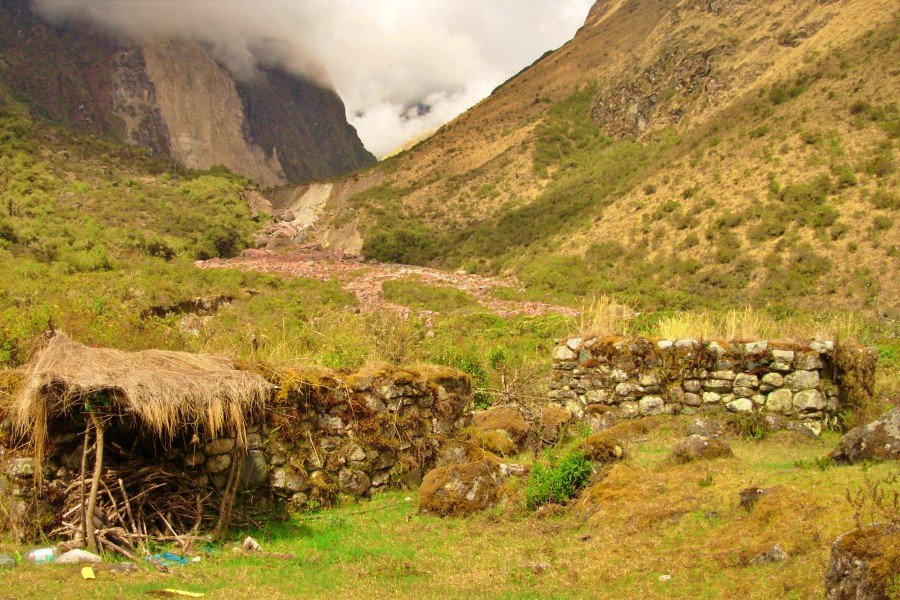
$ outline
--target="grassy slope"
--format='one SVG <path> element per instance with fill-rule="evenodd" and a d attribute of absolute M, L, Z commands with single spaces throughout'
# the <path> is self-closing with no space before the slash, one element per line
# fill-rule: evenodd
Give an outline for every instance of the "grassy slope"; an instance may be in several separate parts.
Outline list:
<path fill-rule="evenodd" d="M 227 547 L 168 576 L 145 570 L 130 576 L 100 572 L 96 581 L 82 581 L 77 568 L 46 566 L 17 568 L 5 575 L 9 584 L 32 598 L 74 593 L 80 597 L 116 597 L 171 587 L 207 593 L 207 597 L 360 597 L 599 598 L 811 598 L 820 596 L 830 541 L 855 523 L 844 493 L 890 472 L 892 465 L 819 468 L 815 463 L 837 440 L 832 433 L 815 442 L 782 434 L 761 442 L 731 441 L 737 458 L 675 467 L 666 460 L 681 425 L 668 422 L 643 442 L 629 446 L 631 456 L 611 473 L 598 492 L 598 502 L 589 511 L 542 518 L 513 509 L 466 519 L 440 519 L 416 514 L 415 493 L 408 503 L 403 492 L 386 494 L 372 501 L 251 531 L 267 552 L 295 554 L 294 558 L 234 555 Z M 738 505 L 738 491 L 748 486 L 779 487 L 775 494 L 760 501 L 750 514 Z M 786 563 L 750 567 L 747 559 L 777 543 L 791 556 Z M 864 521 L 875 517 L 870 505 L 862 514 Z M 537 574 L 532 565 L 547 564 L 546 571 Z M 661 574 L 673 575 L 672 582 L 659 582 Z"/>
<path fill-rule="evenodd" d="M 896 316 L 900 250 L 896 214 L 898 208 L 896 154 L 898 127 L 897 87 L 898 23 L 895 7 L 883 2 L 843 2 L 825 6 L 800 3 L 727 3 L 719 14 L 702 11 L 684 1 L 674 8 L 649 0 L 629 0 L 597 26 L 584 29 L 574 40 L 500 88 L 496 93 L 415 148 L 382 164 L 388 178 L 384 185 L 355 199 L 367 222 L 365 253 L 371 256 L 488 272 L 515 271 L 536 295 L 570 301 L 589 292 L 607 291 L 644 309 L 752 304 L 782 309 L 840 307 Z M 603 91 L 632 83 L 644 69 L 666 68 L 663 56 L 675 52 L 715 52 L 714 77 L 726 80 L 715 93 L 703 88 L 688 95 L 673 88 L 658 90 L 660 108 L 648 132 L 635 141 L 610 139 L 589 115 Z M 686 114 L 679 125 L 667 125 L 666 111 L 677 108 Z"/>

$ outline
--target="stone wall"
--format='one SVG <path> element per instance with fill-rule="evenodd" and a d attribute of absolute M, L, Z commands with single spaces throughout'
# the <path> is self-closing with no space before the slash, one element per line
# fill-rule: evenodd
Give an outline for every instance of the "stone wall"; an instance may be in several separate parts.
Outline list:
<path fill-rule="evenodd" d="M 807 345 L 760 341 L 745 342 L 701 341 L 691 339 L 667 340 L 576 337 L 558 341 L 553 356 L 550 398 L 599 429 L 606 420 L 660 414 L 693 414 L 698 412 L 727 411 L 738 413 L 764 413 L 772 425 L 783 423 L 818 435 L 823 426 L 832 425 L 841 411 L 854 402 L 853 394 L 866 393 L 858 389 L 860 381 L 870 380 L 875 362 L 874 350 L 858 347 L 836 349 L 833 341 L 813 342 Z"/>
<path fill-rule="evenodd" d="M 233 437 L 209 439 L 188 430 L 167 445 L 141 435 L 132 424 L 113 420 L 107 430 L 107 440 L 123 447 L 136 447 L 148 462 L 187 472 L 203 487 L 224 489 L 233 459 L 243 461 L 239 502 L 257 503 L 264 501 L 301 510 L 333 504 L 341 495 L 364 497 L 385 489 L 418 485 L 424 472 L 432 467 L 443 440 L 471 422 L 471 380 L 458 370 L 435 367 L 415 370 L 390 370 L 349 375 L 326 371 L 283 371 L 273 378 L 279 387 L 248 431 L 248 449 L 238 453 Z M 11 434 L 8 418 L 0 426 L 0 501 L 10 516 L 16 535 L 48 529 L 58 516 L 53 504 L 59 493 L 79 473 L 85 420 L 78 414 L 62 422 L 51 422 L 49 455 L 43 466 L 44 494 L 36 495 L 34 484 L 35 461 Z"/>

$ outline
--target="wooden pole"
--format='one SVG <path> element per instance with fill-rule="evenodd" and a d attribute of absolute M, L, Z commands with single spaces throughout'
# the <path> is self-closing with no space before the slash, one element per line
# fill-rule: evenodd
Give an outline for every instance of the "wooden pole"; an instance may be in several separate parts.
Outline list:
<path fill-rule="evenodd" d="M 232 462 L 229 474 L 229 478 L 224 491 L 220 508 L 219 519 L 214 534 L 215 541 L 221 541 L 227 533 L 230 526 L 235 499 L 240 480 L 243 463 L 243 454 L 236 445 L 231 454 Z"/>
<path fill-rule="evenodd" d="M 102 471 L 104 440 L 104 427 L 102 422 L 95 412 L 91 411 L 90 416 L 95 428 L 96 444 L 94 468 L 89 497 L 86 518 L 86 523 L 88 538 L 88 549 L 95 554 L 99 553 L 99 548 L 97 540 L 94 522 L 94 516 Z"/>
<path fill-rule="evenodd" d="M 81 542 L 83 545 L 87 543 L 87 526 L 85 496 L 85 485 L 87 458 L 90 442 L 90 423 L 87 422 L 83 442 L 83 451 L 81 459 L 80 474 L 80 507 L 81 529 Z"/>

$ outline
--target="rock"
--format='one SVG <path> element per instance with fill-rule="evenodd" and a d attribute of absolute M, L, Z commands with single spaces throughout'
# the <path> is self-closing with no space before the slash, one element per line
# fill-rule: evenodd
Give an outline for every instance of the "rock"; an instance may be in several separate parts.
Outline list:
<path fill-rule="evenodd" d="M 338 480 L 341 491 L 350 495 L 359 496 L 363 495 L 371 487 L 371 481 L 368 475 L 363 471 L 356 469 L 351 469 L 343 468 L 339 473 Z"/>
<path fill-rule="evenodd" d="M 634 418 L 639 416 L 639 411 L 638 402 L 624 401 L 619 404 L 618 412 L 618 416 L 622 418 Z"/>
<path fill-rule="evenodd" d="M 772 492 L 771 490 L 758 487 L 749 487 L 739 491 L 740 502 L 740 506 L 748 511 L 752 509 L 760 498 Z"/>
<path fill-rule="evenodd" d="M 784 379 L 782 375 L 778 373 L 768 373 L 763 376 L 761 380 L 763 384 L 769 385 L 775 388 L 781 387 L 784 383 Z"/>
<path fill-rule="evenodd" d="M 597 390 L 591 390 L 585 393 L 585 401 L 588 405 L 592 404 L 605 403 L 609 403 L 610 397 L 607 391 L 603 389 L 599 389 Z"/>
<path fill-rule="evenodd" d="M 749 564 L 754 565 L 763 565 L 783 562 L 789 558 L 789 556 L 778 543 L 767 550 L 756 555 L 750 559 Z"/>
<path fill-rule="evenodd" d="M 866 425 L 854 428 L 842 437 L 835 449 L 831 452 L 830 456 L 835 462 L 843 464 L 854 464 L 869 460 L 900 460 L 900 407 L 895 407 L 876 420 Z"/>
<path fill-rule="evenodd" d="M 834 350 L 835 345 L 834 341 L 828 340 L 824 341 L 820 341 L 816 340 L 810 344 L 810 348 L 817 352 L 821 354 L 825 354 L 830 352 Z"/>
<path fill-rule="evenodd" d="M 583 338 L 578 337 L 576 338 L 571 338 L 566 341 L 566 347 L 575 352 L 579 351 L 581 349 L 583 342 Z"/>
<path fill-rule="evenodd" d="M 700 343 L 696 340 L 692 339 L 680 339 L 675 342 L 674 346 L 679 349 L 692 348 L 700 347 Z"/>
<path fill-rule="evenodd" d="M 702 397 L 698 394 L 694 393 L 686 392 L 683 398 L 683 404 L 690 406 L 701 406 L 703 402 Z"/>
<path fill-rule="evenodd" d="M 739 398 L 727 403 L 725 408 L 729 411 L 734 412 L 745 413 L 752 412 L 753 408 L 753 402 L 748 398 Z"/>
<path fill-rule="evenodd" d="M 205 445 L 204 451 L 208 455 L 215 455 L 226 454 L 230 452 L 234 446 L 234 439 L 230 438 L 219 438 Z"/>
<path fill-rule="evenodd" d="M 642 373 L 639 378 L 638 384 L 645 388 L 647 387 L 658 386 L 660 382 L 658 376 L 654 373 Z"/>
<path fill-rule="evenodd" d="M 22 457 L 20 458 L 11 458 L 6 461 L 3 468 L 4 473 L 10 477 L 19 477 L 17 478 L 34 477 L 35 467 L 34 459 L 30 457 Z"/>
<path fill-rule="evenodd" d="M 706 391 L 702 395 L 702 399 L 704 404 L 712 404 L 720 402 L 721 398 L 721 395 L 715 392 Z"/>
<path fill-rule="evenodd" d="M 657 396 L 645 396 L 638 401 L 638 410 L 641 415 L 655 415 L 664 412 L 665 405 L 663 399 Z"/>
<path fill-rule="evenodd" d="M 826 405 L 826 400 L 822 394 L 817 389 L 808 389 L 796 393 L 793 397 L 793 406 L 797 411 L 820 410 L 824 409 Z"/>
<path fill-rule="evenodd" d="M 666 340 L 664 339 L 662 340 L 657 341 L 657 347 L 661 350 L 666 350 L 672 347 L 674 343 L 670 340 Z"/>
<path fill-rule="evenodd" d="M 566 346 L 558 346 L 554 351 L 553 355 L 553 359 L 557 361 L 572 361 L 576 359 L 576 353 Z"/>
<path fill-rule="evenodd" d="M 559 406 L 553 405 L 546 405 L 541 412 L 540 425 L 541 435 L 542 439 L 551 442 L 555 442 L 558 438 L 564 425 L 568 423 L 572 420 L 572 415 L 570 411 Z"/>
<path fill-rule="evenodd" d="M 184 463 L 186 467 L 191 468 L 198 467 L 202 465 L 206 460 L 206 456 L 202 452 L 196 451 L 187 451 L 184 457 Z"/>
<path fill-rule="evenodd" d="M 231 457 L 226 454 L 221 454 L 223 455 L 211 456 L 206 463 L 206 468 L 209 473 L 219 473 L 223 471 L 231 465 Z"/>
<path fill-rule="evenodd" d="M 896 574 L 900 572 L 900 553 L 897 549 L 897 540 L 900 535 L 900 530 L 888 523 L 876 523 L 841 535 L 833 542 L 829 566 L 825 578 L 825 596 L 827 600 L 861 600 L 870 599 L 887 600 L 888 596 L 888 585 L 896 581 Z"/>
<path fill-rule="evenodd" d="M 625 453 L 624 447 L 614 438 L 609 433 L 601 432 L 585 438 L 581 444 L 585 457 L 592 461 L 599 462 L 609 462 L 614 460 L 618 460 L 624 457 Z"/>
<path fill-rule="evenodd" d="M 0 553 L 0 568 L 12 568 L 16 566 L 16 562 L 13 558 L 8 555 Z"/>
<path fill-rule="evenodd" d="M 759 380 L 756 375 L 741 373 L 734 378 L 733 384 L 734 388 L 751 388 L 756 389 L 759 385 Z"/>
<path fill-rule="evenodd" d="M 710 419 L 696 418 L 691 421 L 686 430 L 686 434 L 690 436 L 697 435 L 710 438 L 718 437 L 724 434 L 724 428 L 721 423 Z"/>
<path fill-rule="evenodd" d="M 779 362 L 788 364 L 789 367 L 790 363 L 794 360 L 795 355 L 794 351 L 790 350 L 776 349 L 772 349 L 772 358 Z"/>
<path fill-rule="evenodd" d="M 436 468 L 427 473 L 419 489 L 420 511 L 441 516 L 466 516 L 495 506 L 500 501 L 500 479 L 502 475 L 495 463 L 488 461 L 481 461 Z"/>
<path fill-rule="evenodd" d="M 348 460 L 357 462 L 362 461 L 366 459 L 366 455 L 365 450 L 361 447 L 357 445 L 353 445 L 349 450 L 347 456 Z"/>
<path fill-rule="evenodd" d="M 246 490 L 256 489 L 262 486 L 268 479 L 269 469 L 265 454 L 259 450 L 251 450 L 244 456 L 241 471 L 240 488 Z"/>
<path fill-rule="evenodd" d="M 726 443 L 719 439 L 713 438 L 709 438 L 698 435 L 692 435 L 687 438 L 677 443 L 673 453 L 675 460 L 682 463 L 690 462 L 697 459 L 708 460 L 723 457 L 728 457 L 733 456 L 732 450 Z"/>
<path fill-rule="evenodd" d="M 733 396 L 740 398 L 750 398 L 755 395 L 756 391 L 754 388 L 746 387 L 735 387 L 733 390 Z"/>
<path fill-rule="evenodd" d="M 782 412 L 791 411 L 793 407 L 793 395 L 789 389 L 780 389 L 768 394 L 766 401 L 766 409 L 777 412 Z"/>
<path fill-rule="evenodd" d="M 304 478 L 283 468 L 277 468 L 272 473 L 271 483 L 273 490 L 280 492 L 286 495 L 291 495 L 306 490 L 310 487 Z"/>
<path fill-rule="evenodd" d="M 784 379 L 784 385 L 788 388 L 794 391 L 807 390 L 816 388 L 819 384 L 819 375 L 817 371 L 809 371 L 799 370 L 789 374 Z"/>
<path fill-rule="evenodd" d="M 810 438 L 817 438 L 821 435 L 822 429 L 821 423 L 817 421 L 807 421 L 803 422 L 790 422 L 787 428 L 796 431 Z"/>
<path fill-rule="evenodd" d="M 615 391 L 618 396 L 626 397 L 631 396 L 638 394 L 643 390 L 638 384 L 627 382 L 623 382 L 615 385 Z"/>
<path fill-rule="evenodd" d="M 746 354 L 753 355 L 765 353 L 768 348 L 768 342 L 765 340 L 750 342 L 743 344 L 743 349 Z"/>
<path fill-rule="evenodd" d="M 59 564 L 80 564 L 84 563 L 89 564 L 96 564 L 102 562 L 102 557 L 82 549 L 72 549 L 56 557 L 55 562 Z"/>
<path fill-rule="evenodd" d="M 794 360 L 794 368 L 798 370 L 815 370 L 824 368 L 824 362 L 818 353 L 801 353 L 803 354 L 798 354 Z"/>
<path fill-rule="evenodd" d="M 517 448 L 507 432 L 503 430 L 481 431 L 476 430 L 474 434 L 481 447 L 488 451 L 501 456 L 514 456 L 517 452 Z M 468 462 L 468 460 L 458 460 L 457 462 Z"/>
<path fill-rule="evenodd" d="M 482 431 L 503 430 L 516 445 L 517 449 L 521 449 L 531 428 L 518 406 L 503 406 L 475 412 L 473 416 L 474 427 Z"/>
<path fill-rule="evenodd" d="M 256 540 L 250 536 L 247 536 L 241 544 L 241 548 L 245 551 L 251 552 L 260 550 L 261 548 L 260 544 Z"/>
<path fill-rule="evenodd" d="M 730 380 L 722 379 L 708 379 L 703 382 L 703 389 L 706 391 L 719 393 L 732 391 L 732 383 Z"/>
<path fill-rule="evenodd" d="M 662 583 L 670 582 L 673 578 L 673 576 L 669 574 L 663 574 L 658 577 L 658 581 Z"/>
<path fill-rule="evenodd" d="M 735 371 L 727 370 L 718 370 L 711 373 L 710 372 L 709 379 L 713 379 L 733 381 L 736 377 Z"/>
<path fill-rule="evenodd" d="M 686 392 L 698 394 L 701 390 L 701 381 L 694 379 L 692 380 L 683 380 L 683 387 Z"/>

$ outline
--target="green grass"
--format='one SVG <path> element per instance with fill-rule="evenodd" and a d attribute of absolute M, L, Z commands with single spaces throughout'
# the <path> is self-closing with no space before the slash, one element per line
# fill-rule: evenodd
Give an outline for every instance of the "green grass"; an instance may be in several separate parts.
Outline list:
<path fill-rule="evenodd" d="M 831 449 L 838 438 L 830 433 L 815 441 L 782 433 L 760 442 L 729 440 L 737 458 L 690 465 L 673 465 L 666 459 L 682 422 L 668 419 L 644 441 L 628 445 L 629 458 L 617 464 L 596 489 L 595 503 L 553 518 L 532 517 L 521 506 L 465 519 L 442 519 L 418 514 L 416 492 L 391 492 L 363 502 L 270 524 L 260 530 L 234 532 L 235 543 L 250 533 L 263 545 L 262 555 L 235 554 L 228 545 L 166 576 L 144 568 L 134 575 L 115 575 L 98 570 L 96 581 L 82 581 L 77 567 L 23 565 L 5 573 L 6 583 L 21 598 L 72 597 L 112 598 L 143 594 L 170 587 L 205 593 L 209 598 L 362 598 L 414 597 L 431 598 L 724 598 L 819 598 L 831 541 L 853 526 L 853 508 L 844 500 L 844 492 L 861 488 L 866 478 L 880 478 L 897 467 L 887 464 L 822 469 L 810 466 Z M 749 512 L 738 506 L 738 492 L 749 484 L 778 490 Z M 783 564 L 749 566 L 748 558 L 778 542 L 792 557 Z M 697 481 L 710 474 L 710 485 L 698 486 Z M 673 575 L 668 583 L 658 581 L 661 574 Z M 6 552 L 22 550 L 4 543 Z"/>
<path fill-rule="evenodd" d="M 442 286 L 425 284 L 418 280 L 406 278 L 406 279 L 385 281 L 382 285 L 383 296 L 387 301 L 420 310 L 426 310 L 440 312 L 452 312 L 476 306 L 477 302 L 472 296 L 451 286 Z"/>

